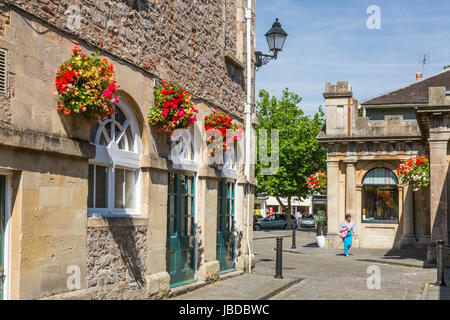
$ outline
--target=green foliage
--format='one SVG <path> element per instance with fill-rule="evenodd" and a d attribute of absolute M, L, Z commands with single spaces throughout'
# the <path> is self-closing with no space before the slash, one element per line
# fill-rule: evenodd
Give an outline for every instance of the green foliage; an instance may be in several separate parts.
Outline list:
<path fill-rule="evenodd" d="M 260 91 L 257 103 L 257 114 L 260 119 L 256 130 L 267 129 L 267 148 L 270 154 L 271 146 L 271 139 L 270 130 L 279 129 L 279 170 L 273 175 L 262 175 L 261 167 L 267 167 L 271 165 L 262 165 L 260 157 L 256 166 L 256 176 L 258 180 L 257 194 L 264 193 L 268 195 L 283 198 L 289 198 L 293 197 L 304 198 L 310 193 L 307 184 L 307 179 L 313 174 L 320 170 L 325 171 L 326 167 L 326 151 L 318 142 L 316 137 L 325 124 L 324 115 L 322 108 L 313 116 L 306 115 L 298 106 L 302 100 L 300 96 L 286 89 L 284 89 L 281 99 L 270 97 L 268 92 L 264 90 Z M 258 140 L 257 148 L 260 156 L 259 144 Z"/>
<path fill-rule="evenodd" d="M 321 230 L 325 225 L 327 217 L 325 212 L 323 210 L 319 210 L 316 215 L 316 221 L 317 225 Z"/>

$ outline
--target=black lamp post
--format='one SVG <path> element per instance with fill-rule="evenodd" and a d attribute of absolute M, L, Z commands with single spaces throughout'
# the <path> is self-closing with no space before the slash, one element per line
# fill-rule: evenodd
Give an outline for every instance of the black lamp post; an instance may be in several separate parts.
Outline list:
<path fill-rule="evenodd" d="M 277 17 L 276 20 L 272 27 L 265 35 L 270 51 L 273 52 L 273 55 L 268 55 L 258 51 L 255 52 L 256 59 L 255 66 L 258 68 L 266 64 L 272 59 L 277 60 L 278 52 L 282 51 L 286 38 L 288 35 L 282 28 Z"/>

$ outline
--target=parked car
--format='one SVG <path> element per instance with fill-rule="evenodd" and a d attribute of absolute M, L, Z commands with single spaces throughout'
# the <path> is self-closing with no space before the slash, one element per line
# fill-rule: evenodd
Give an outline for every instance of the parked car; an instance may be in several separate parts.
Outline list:
<path fill-rule="evenodd" d="M 313 215 L 311 214 L 304 214 L 301 219 L 300 226 L 301 227 L 306 227 L 308 228 L 313 227 L 314 229 L 315 225 L 315 220 Z"/>
<path fill-rule="evenodd" d="M 259 214 L 255 214 L 253 217 L 253 225 L 254 225 L 259 221 L 263 219 L 263 216 Z"/>
<path fill-rule="evenodd" d="M 254 230 L 256 231 L 268 229 L 282 229 L 286 230 L 288 228 L 288 224 L 286 218 L 288 217 L 284 214 L 277 214 L 279 213 L 272 215 L 271 217 L 267 217 L 261 220 L 260 220 L 254 224 Z M 298 228 L 298 226 L 295 217 L 291 215 L 291 218 L 292 228 Z"/>

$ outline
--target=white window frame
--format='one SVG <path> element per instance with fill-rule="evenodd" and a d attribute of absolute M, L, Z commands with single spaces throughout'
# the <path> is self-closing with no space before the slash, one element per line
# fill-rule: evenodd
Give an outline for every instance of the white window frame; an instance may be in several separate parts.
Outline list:
<path fill-rule="evenodd" d="M 199 164 L 200 156 L 200 145 L 201 139 L 199 139 L 200 135 L 197 127 L 195 123 L 188 128 L 175 131 L 175 133 L 171 135 L 170 149 L 169 154 L 169 158 L 172 162 L 172 168 L 178 170 L 192 172 L 197 172 Z M 178 144 L 174 143 L 179 139 L 183 139 Z M 190 158 L 192 149 L 193 155 L 192 159 Z M 179 160 L 174 159 L 175 155 Z"/>
<path fill-rule="evenodd" d="M 241 141 L 237 141 L 233 147 L 232 152 L 223 152 L 223 164 L 218 166 L 219 169 L 222 173 L 222 178 L 237 180 L 239 176 L 239 161 L 242 155 L 241 151 L 240 146 Z"/>
<path fill-rule="evenodd" d="M 117 138 L 118 142 L 122 138 L 126 139 L 126 131 L 129 125 L 134 139 L 134 151 L 129 151 L 121 150 L 117 142 L 107 135 L 104 128 L 107 123 L 111 123 L 111 135 L 115 134 L 115 127 L 114 114 L 111 119 L 103 121 L 99 121 L 99 127 L 95 137 L 95 141 L 91 143 L 96 145 L 96 157 L 90 160 L 89 165 L 95 165 L 94 176 L 93 200 L 95 204 L 96 176 L 96 171 L 97 166 L 108 167 L 107 182 L 107 208 L 88 208 L 88 217 L 118 217 L 141 216 L 141 182 L 140 157 L 142 146 L 137 119 L 132 111 L 130 106 L 126 100 L 123 98 L 117 107 L 122 111 L 127 119 L 124 124 L 121 135 Z M 136 187 L 134 192 L 135 200 L 135 209 L 119 208 L 115 208 L 115 168 L 137 172 L 135 181 Z M 98 144 L 103 133 L 108 143 L 108 147 Z M 128 146 L 128 140 L 125 140 L 126 145 Z"/>
<path fill-rule="evenodd" d="M 3 286 L 3 300 L 10 300 L 11 275 L 10 277 L 11 271 L 11 225 L 12 203 L 12 172 L 8 170 L 4 170 L 0 168 L 0 175 L 5 176 L 6 179 L 5 184 L 5 220 L 4 249 L 4 272 L 5 280 Z"/>

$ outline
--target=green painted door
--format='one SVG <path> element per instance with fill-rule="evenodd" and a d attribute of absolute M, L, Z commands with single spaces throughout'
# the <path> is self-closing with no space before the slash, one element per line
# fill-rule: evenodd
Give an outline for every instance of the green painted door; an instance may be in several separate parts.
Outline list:
<path fill-rule="evenodd" d="M 223 273 L 235 270 L 235 237 L 234 233 L 235 229 L 235 221 L 234 217 L 235 211 L 235 183 L 223 180 L 219 182 L 218 203 L 217 232 L 217 258 L 220 263 L 220 271 Z"/>
<path fill-rule="evenodd" d="M 3 289 L 5 277 L 4 276 L 4 254 L 5 222 L 5 205 L 6 199 L 5 194 L 6 180 L 5 176 L 0 176 L 0 301 L 3 297 Z"/>
<path fill-rule="evenodd" d="M 195 178 L 191 176 L 175 173 L 169 173 L 168 191 L 167 232 L 167 250 L 166 261 L 167 271 L 170 275 L 171 283 L 171 287 L 175 287 L 181 285 L 194 281 L 195 273 L 194 252 L 195 246 L 195 226 L 194 221 L 195 205 Z"/>

